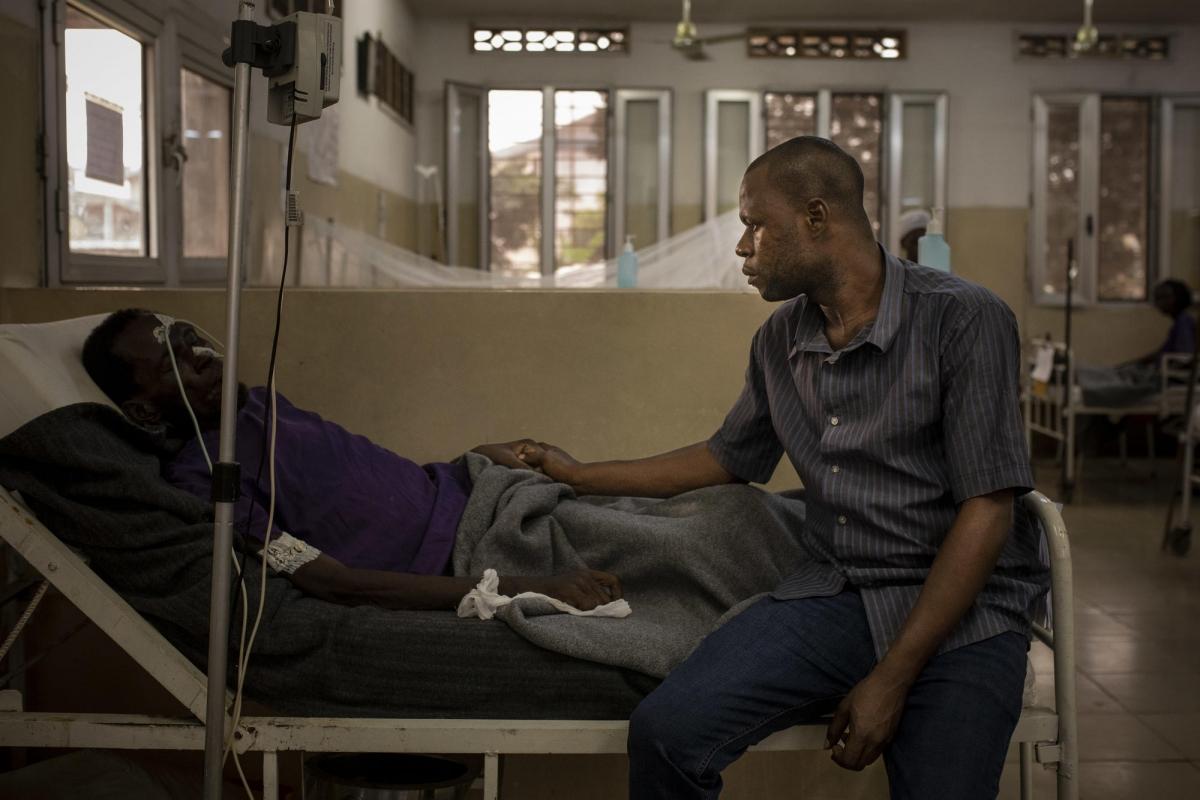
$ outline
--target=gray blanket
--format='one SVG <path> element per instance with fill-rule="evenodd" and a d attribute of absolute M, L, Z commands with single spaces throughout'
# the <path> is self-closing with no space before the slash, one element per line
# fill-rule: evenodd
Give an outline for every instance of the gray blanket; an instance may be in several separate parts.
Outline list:
<path fill-rule="evenodd" d="M 617 574 L 634 613 L 624 619 L 577 617 L 556 613 L 545 603 L 523 599 L 504 608 L 497 614 L 522 636 L 542 647 L 565 654 L 662 677 L 681 661 L 733 606 L 774 588 L 804 557 L 796 536 L 803 522 L 803 503 L 742 485 L 711 487 L 666 500 L 575 498 L 569 488 L 533 472 L 493 466 L 482 456 L 467 454 L 474 488 L 460 528 L 452 564 L 457 575 L 477 575 L 492 567 L 501 575 L 550 574 L 584 566 Z"/>

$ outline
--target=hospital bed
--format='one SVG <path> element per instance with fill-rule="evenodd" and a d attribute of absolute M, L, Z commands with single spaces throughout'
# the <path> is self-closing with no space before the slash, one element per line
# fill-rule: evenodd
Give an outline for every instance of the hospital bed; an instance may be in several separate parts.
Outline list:
<path fill-rule="evenodd" d="M 43 525 L 19 499 L 0 486 L 0 537 L 129 655 L 188 711 L 186 718 L 110 714 L 46 713 L 24 709 L 19 692 L 0 692 L 0 747 L 204 750 L 205 675 L 93 571 L 83 559 Z M 484 759 L 484 800 L 499 798 L 500 759 L 509 754 L 617 754 L 625 752 L 627 720 L 529 719 L 398 719 L 298 716 L 246 716 L 232 733 L 237 752 L 262 754 L 264 799 L 278 799 L 278 753 L 293 751 L 312 753 L 360 752 L 481 754 Z M 1055 706 L 1028 705 L 1023 711 L 1012 740 L 1020 755 L 1021 798 L 1032 798 L 1034 763 L 1057 770 L 1057 798 L 1075 800 L 1078 794 L 1072 574 L 1067 532 L 1057 507 L 1035 491 L 1021 500 L 1041 522 L 1048 549 L 1052 575 L 1052 626 L 1035 626 L 1035 635 L 1054 650 Z M 7 377 L 0 387 L 0 437 L 53 408 L 80 402 L 106 402 L 78 364 L 82 340 L 101 316 L 33 326 L 0 325 L 0 373 Z M 820 750 L 824 744 L 825 724 L 809 724 L 776 733 L 754 748 L 769 751 Z"/>
<path fill-rule="evenodd" d="M 1116 419 L 1132 416 L 1152 417 L 1148 423 L 1148 456 L 1152 463 L 1155 457 L 1153 427 L 1155 421 L 1183 414 L 1190 375 L 1191 354 L 1164 354 L 1159 362 L 1158 391 L 1152 396 L 1128 405 L 1106 404 L 1100 405 L 1087 403 L 1078 379 L 1076 359 L 1064 343 L 1042 339 L 1033 339 L 1025 345 L 1022 375 L 1022 399 L 1027 445 L 1032 453 L 1033 436 L 1036 432 L 1058 442 L 1059 458 L 1064 459 L 1064 483 L 1068 498 L 1075 484 L 1080 465 L 1077 450 L 1078 418 L 1086 416 L 1104 416 Z M 1053 363 L 1050 380 L 1040 385 L 1032 377 L 1039 350 L 1049 347 L 1053 352 Z M 1126 457 L 1126 438 L 1123 430 L 1120 434 L 1119 446 L 1122 462 Z"/>

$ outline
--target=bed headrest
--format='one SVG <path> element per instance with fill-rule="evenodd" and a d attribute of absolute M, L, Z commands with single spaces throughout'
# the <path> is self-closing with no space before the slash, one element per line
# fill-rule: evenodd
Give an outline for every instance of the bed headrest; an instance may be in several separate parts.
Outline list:
<path fill-rule="evenodd" d="M 0 413 L 0 437 L 5 436 L 35 418 L 57 408 L 81 402 L 112 403 L 87 374 L 82 364 L 82 347 L 89 333 L 106 318 L 107 313 L 41 324 L 0 324 Z"/>

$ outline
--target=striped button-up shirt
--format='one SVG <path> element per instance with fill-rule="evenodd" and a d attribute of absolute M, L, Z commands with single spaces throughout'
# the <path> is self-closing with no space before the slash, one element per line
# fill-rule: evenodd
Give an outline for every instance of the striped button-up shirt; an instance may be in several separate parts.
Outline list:
<path fill-rule="evenodd" d="M 802 295 L 782 305 L 754 335 L 744 390 L 708 446 L 721 465 L 743 480 L 766 482 L 785 451 L 805 486 L 806 524 L 798 534 L 813 558 L 773 591 L 778 600 L 833 595 L 850 585 L 861 592 L 878 658 L 884 655 L 914 605 L 940 545 L 953 526 L 960 504 L 973 497 L 1008 488 L 1021 495 L 1033 485 L 1018 403 L 1019 342 L 1014 315 L 994 293 L 959 278 L 897 259 L 884 251 L 884 287 L 876 317 L 839 351 L 830 348 L 821 309 Z M 1013 527 L 994 571 L 975 603 L 940 648 L 939 653 L 1011 630 L 1028 635 L 1030 619 L 1041 612 L 1050 575 L 1038 555 L 1040 533 L 1035 520 L 1016 503 Z"/>

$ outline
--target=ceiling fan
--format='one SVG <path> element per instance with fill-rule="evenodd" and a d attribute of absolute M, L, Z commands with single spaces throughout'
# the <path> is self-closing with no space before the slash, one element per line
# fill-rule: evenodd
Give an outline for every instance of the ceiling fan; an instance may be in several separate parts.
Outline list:
<path fill-rule="evenodd" d="M 1090 53 L 1096 46 L 1100 36 L 1097 29 L 1092 23 L 1093 0 L 1084 0 L 1084 18 L 1081 26 L 1076 33 L 1072 48 L 1077 54 Z"/>
<path fill-rule="evenodd" d="M 698 34 L 696 26 L 691 20 L 691 0 L 682 0 L 682 19 L 677 23 L 675 34 L 671 42 L 671 46 L 689 60 L 708 60 L 709 56 L 704 51 L 704 45 L 721 42 L 739 40 L 745 38 L 745 33 L 741 32 L 701 38 Z"/>

